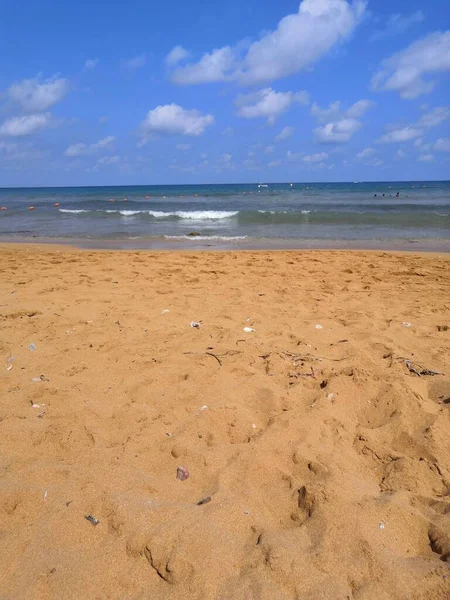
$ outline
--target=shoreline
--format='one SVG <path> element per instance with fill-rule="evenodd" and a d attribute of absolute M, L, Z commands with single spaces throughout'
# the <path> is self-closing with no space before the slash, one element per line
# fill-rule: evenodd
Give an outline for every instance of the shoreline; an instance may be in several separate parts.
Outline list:
<path fill-rule="evenodd" d="M 383 240 L 311 240 L 268 238 L 250 238 L 246 240 L 238 240 L 230 242 L 214 240 L 210 241 L 203 237 L 199 240 L 194 237 L 186 236 L 182 239 L 177 240 L 147 239 L 142 240 L 67 238 L 48 238 L 42 237 L 36 238 L 22 237 L 11 240 L 4 236 L 0 236 L 0 246 L 10 247 L 27 245 L 32 246 L 52 247 L 85 250 L 140 251 L 230 251 L 304 251 L 308 250 L 323 251 L 341 250 L 346 251 L 373 251 L 427 253 L 450 253 L 450 239 L 419 239 L 409 240 L 405 239 Z"/>

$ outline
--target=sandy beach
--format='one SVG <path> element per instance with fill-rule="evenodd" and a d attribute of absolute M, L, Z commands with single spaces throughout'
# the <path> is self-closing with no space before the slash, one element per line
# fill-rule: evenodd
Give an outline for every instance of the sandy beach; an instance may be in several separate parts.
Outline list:
<path fill-rule="evenodd" d="M 450 255 L 351 251 L 203 252 L 90 251 L 55 247 L 2 245 L 0 275 L 0 599 L 261 600 L 447 600 L 450 595 Z"/>

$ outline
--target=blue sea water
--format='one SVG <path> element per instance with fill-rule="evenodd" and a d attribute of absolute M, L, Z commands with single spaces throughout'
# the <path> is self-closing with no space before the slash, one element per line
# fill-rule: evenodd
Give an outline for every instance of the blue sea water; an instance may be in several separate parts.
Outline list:
<path fill-rule="evenodd" d="M 320 183 L 159 186 L 40 188 L 0 189 L 0 206 L 7 209 L 0 211 L 0 239 L 4 241 L 41 240 L 67 241 L 89 246 L 163 247 L 181 243 L 186 247 L 218 246 L 247 247 L 290 247 L 351 246 L 368 247 L 379 244 L 385 247 L 411 243 L 441 247 L 450 240 L 450 182 L 404 182 L 352 183 Z"/>

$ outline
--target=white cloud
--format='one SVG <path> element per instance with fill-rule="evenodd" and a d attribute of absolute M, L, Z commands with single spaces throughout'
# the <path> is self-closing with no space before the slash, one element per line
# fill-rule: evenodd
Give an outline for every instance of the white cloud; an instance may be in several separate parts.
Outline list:
<path fill-rule="evenodd" d="M 317 153 L 312 155 L 304 156 L 302 160 L 307 163 L 320 163 L 328 159 L 328 154 L 324 152 L 320 153 Z"/>
<path fill-rule="evenodd" d="M 350 139 L 356 131 L 360 129 L 361 123 L 355 119 L 342 119 L 335 122 L 331 122 L 321 127 L 316 128 L 314 131 L 316 137 L 319 142 L 326 143 L 344 143 L 350 140 Z"/>
<path fill-rule="evenodd" d="M 286 126 L 281 131 L 275 138 L 276 141 L 281 141 L 289 138 L 293 135 L 294 131 L 294 127 Z"/>
<path fill-rule="evenodd" d="M 450 107 L 446 106 L 439 106 L 426 113 L 418 120 L 418 125 L 424 127 L 433 127 L 438 125 L 442 122 L 446 120 L 450 119 Z"/>
<path fill-rule="evenodd" d="M 450 138 L 440 138 L 435 142 L 434 147 L 434 149 L 441 152 L 450 152 Z"/>
<path fill-rule="evenodd" d="M 85 62 L 85 69 L 90 70 L 94 69 L 98 64 L 100 62 L 98 58 L 93 58 L 95 59 L 87 59 Z"/>
<path fill-rule="evenodd" d="M 196 136 L 201 135 L 209 125 L 214 124 L 214 117 L 208 114 L 204 115 L 197 110 L 189 110 L 173 103 L 168 105 L 159 105 L 154 109 L 149 111 L 140 127 L 142 134 L 144 138 L 151 134 L 177 135 Z"/>
<path fill-rule="evenodd" d="M 363 99 L 356 102 L 348 108 L 345 112 L 345 117 L 352 118 L 360 118 L 371 108 L 375 106 L 375 102 L 365 99 Z"/>
<path fill-rule="evenodd" d="M 286 92 L 277 92 L 270 88 L 265 88 L 247 95 L 239 94 L 236 99 L 236 104 L 238 107 L 238 115 L 246 119 L 257 118 L 267 118 L 270 125 L 273 124 L 277 118 L 281 114 L 289 109 L 292 103 L 297 102 L 301 104 L 307 104 L 309 100 L 307 92 L 301 91 L 295 93 L 290 91 Z"/>
<path fill-rule="evenodd" d="M 172 81 L 181 84 L 191 84 L 217 81 L 236 80 L 247 85 L 269 82 L 291 75 L 309 67 L 325 55 L 333 46 L 349 37 L 363 16 L 366 5 L 365 0 L 355 0 L 351 3 L 346 0 L 303 0 L 299 6 L 298 12 L 287 16 L 280 20 L 275 30 L 267 33 L 249 46 L 245 55 L 241 58 L 239 49 L 246 45 L 242 43 L 235 47 L 225 46 L 206 54 L 197 62 L 175 69 L 172 74 Z"/>
<path fill-rule="evenodd" d="M 372 41 L 391 36 L 395 36 L 403 33 L 413 25 L 413 24 L 422 22 L 425 18 L 422 11 L 419 10 L 409 15 L 392 14 L 386 22 L 385 28 L 376 30 L 369 39 Z"/>
<path fill-rule="evenodd" d="M 292 151 L 288 150 L 286 154 L 287 159 L 292 162 L 296 162 L 302 160 L 304 155 L 304 154 L 300 152 L 298 153 L 293 153 Z"/>
<path fill-rule="evenodd" d="M 413 126 L 407 126 L 405 127 L 400 127 L 392 130 L 383 135 L 378 141 L 382 143 L 393 143 L 406 142 L 422 135 L 423 130 Z"/>
<path fill-rule="evenodd" d="M 366 148 L 357 154 L 356 155 L 356 159 L 361 160 L 371 157 L 375 152 L 375 150 L 369 147 L 367 148 Z"/>
<path fill-rule="evenodd" d="M 450 119 L 450 107 L 440 106 L 432 109 L 422 115 L 417 122 L 406 126 L 402 125 L 387 125 L 388 132 L 381 137 L 378 141 L 384 143 L 399 143 L 414 140 L 414 146 L 420 148 L 425 151 L 431 148 L 432 144 L 424 144 L 422 136 L 426 133 L 426 129 L 434 127 L 446 120 Z"/>
<path fill-rule="evenodd" d="M 267 166 L 270 168 L 272 168 L 277 167 L 281 165 L 281 160 L 276 160 L 269 162 Z"/>
<path fill-rule="evenodd" d="M 347 118 L 351 118 L 353 119 L 362 117 L 367 111 L 375 105 L 375 103 L 367 99 L 363 99 L 356 102 L 344 111 L 341 107 L 341 101 L 336 101 L 329 104 L 328 108 L 322 108 L 315 102 L 311 107 L 311 115 L 315 117 L 320 122 L 327 123 L 325 122 L 335 121 Z"/>
<path fill-rule="evenodd" d="M 333 102 L 326 108 L 322 108 L 315 102 L 311 108 L 311 113 L 320 123 L 326 123 L 325 125 L 314 130 L 317 141 L 324 143 L 346 143 L 363 124 L 357 119 L 362 117 L 367 111 L 374 106 L 374 102 L 364 99 L 356 102 L 347 109 L 342 109 L 340 101 Z"/>
<path fill-rule="evenodd" d="M 146 56 L 145 54 L 141 54 L 129 59 L 122 59 L 121 63 L 122 67 L 123 67 L 130 70 L 136 70 L 142 67 L 146 64 Z"/>
<path fill-rule="evenodd" d="M 177 144 L 176 147 L 179 150 L 186 151 L 190 149 L 191 147 L 191 145 L 190 144 L 186 144 L 180 143 L 181 144 Z"/>
<path fill-rule="evenodd" d="M 397 151 L 395 156 L 396 160 L 400 160 L 406 157 L 407 155 L 408 154 L 401 149 L 397 150 Z"/>
<path fill-rule="evenodd" d="M 229 80 L 233 78 L 231 72 L 235 67 L 235 58 L 234 53 L 230 47 L 227 46 L 205 54 L 198 63 L 189 64 L 183 67 L 179 67 L 172 72 L 171 79 L 174 83 L 182 85 L 216 82 Z"/>
<path fill-rule="evenodd" d="M 431 162 L 434 160 L 434 156 L 431 154 L 425 154 L 419 156 L 418 160 L 424 162 Z"/>
<path fill-rule="evenodd" d="M 117 156 L 108 156 L 100 158 L 97 162 L 105 165 L 115 164 L 119 163 L 120 159 L 120 157 L 116 155 Z"/>
<path fill-rule="evenodd" d="M 450 70 L 450 30 L 443 32 L 434 32 L 424 38 L 414 42 L 404 50 L 397 53 L 383 61 L 381 69 L 376 73 L 372 80 L 372 89 L 377 90 L 399 91 L 401 98 L 412 99 L 424 94 L 430 93 L 435 88 L 435 81 L 426 77 L 427 75 Z"/>
<path fill-rule="evenodd" d="M 10 99 L 20 104 L 25 111 L 33 113 L 43 111 L 57 103 L 69 92 L 69 84 L 68 80 L 54 76 L 41 82 L 39 76 L 33 79 L 26 79 L 12 84 L 6 91 L 6 96 Z"/>
<path fill-rule="evenodd" d="M 273 145 L 269 145 L 265 147 L 264 150 L 265 153 L 270 153 L 274 152 L 275 148 Z"/>
<path fill-rule="evenodd" d="M 190 56 L 190 52 L 181 46 L 177 45 L 169 52 L 165 59 L 165 62 L 168 67 L 172 67 L 176 65 L 183 60 Z"/>
<path fill-rule="evenodd" d="M 92 154 L 102 149 L 110 147 L 114 143 L 115 137 L 113 136 L 108 136 L 102 139 L 95 143 L 91 144 L 79 143 L 73 144 L 68 147 L 64 153 L 67 156 L 71 157 Z"/>
<path fill-rule="evenodd" d="M 51 117 L 50 113 L 43 113 L 41 114 L 35 114 L 11 118 L 4 122 L 0 127 L 0 135 L 14 137 L 26 136 L 34 133 L 49 126 L 51 122 Z"/>

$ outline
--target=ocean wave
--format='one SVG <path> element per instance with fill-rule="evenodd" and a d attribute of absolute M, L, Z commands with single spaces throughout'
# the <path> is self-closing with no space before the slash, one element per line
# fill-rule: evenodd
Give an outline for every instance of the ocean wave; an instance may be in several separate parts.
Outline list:
<path fill-rule="evenodd" d="M 72 209 L 59 209 L 59 212 L 66 213 L 71 213 L 75 214 L 91 212 L 92 211 L 81 209 L 76 209 L 78 210 Z"/>
<path fill-rule="evenodd" d="M 172 212 L 154 211 L 148 211 L 148 214 L 156 218 L 163 218 L 176 217 L 181 219 L 202 220 L 219 220 L 233 217 L 238 215 L 239 211 L 227 211 L 207 210 L 202 211 L 176 211 Z"/>
<path fill-rule="evenodd" d="M 242 236 L 224 236 L 214 235 L 208 236 L 198 235 L 194 236 L 184 235 L 164 235 L 164 238 L 168 240 L 179 240 L 202 241 L 230 241 L 243 240 L 249 238 L 246 235 Z"/>

